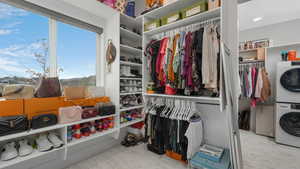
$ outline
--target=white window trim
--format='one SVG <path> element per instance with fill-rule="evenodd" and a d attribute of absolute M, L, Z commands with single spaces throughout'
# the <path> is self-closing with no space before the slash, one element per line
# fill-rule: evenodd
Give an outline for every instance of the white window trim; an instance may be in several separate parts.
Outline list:
<path fill-rule="evenodd" d="M 57 48 L 56 44 L 57 40 L 57 23 L 55 19 L 49 18 L 49 67 L 50 77 L 57 77 L 58 75 L 58 74 L 57 67 L 58 69 L 57 62 Z"/>

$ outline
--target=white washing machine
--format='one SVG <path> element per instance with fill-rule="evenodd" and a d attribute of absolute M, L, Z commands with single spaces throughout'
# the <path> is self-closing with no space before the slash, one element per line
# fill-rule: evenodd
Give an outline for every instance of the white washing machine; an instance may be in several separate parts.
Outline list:
<path fill-rule="evenodd" d="M 277 70 L 277 76 L 276 89 L 277 87 L 276 94 L 276 100 L 277 102 L 288 103 L 300 103 L 300 63 L 299 61 L 297 62 L 282 62 L 278 63 Z"/>
<path fill-rule="evenodd" d="M 285 103 L 277 103 L 276 105 L 277 109 L 276 116 L 275 140 L 278 143 L 292 146 L 296 147 L 300 147 L 300 102 L 299 104 Z"/>

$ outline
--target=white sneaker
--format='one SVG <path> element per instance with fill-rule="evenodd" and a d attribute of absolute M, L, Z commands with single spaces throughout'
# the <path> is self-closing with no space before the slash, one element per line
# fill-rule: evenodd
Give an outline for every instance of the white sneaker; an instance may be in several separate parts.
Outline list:
<path fill-rule="evenodd" d="M 47 138 L 47 135 L 46 134 L 42 134 L 36 139 L 37 147 L 38 151 L 43 152 L 51 150 L 53 147 L 53 146 L 49 141 Z"/>
<path fill-rule="evenodd" d="M 20 146 L 19 149 L 19 156 L 23 157 L 29 155 L 33 152 L 33 148 L 32 146 L 28 144 L 28 141 L 24 139 L 25 140 L 21 140 L 18 142 Z"/>
<path fill-rule="evenodd" d="M 15 146 L 15 142 L 11 142 L 6 144 L 5 144 L 2 150 L 1 159 L 2 161 L 6 161 L 11 160 L 17 157 L 18 157 L 18 153 L 16 148 Z"/>
<path fill-rule="evenodd" d="M 52 132 L 48 134 L 48 138 L 49 140 L 52 144 L 54 148 L 58 148 L 63 146 L 63 141 L 59 139 L 57 135 L 54 133 Z"/>

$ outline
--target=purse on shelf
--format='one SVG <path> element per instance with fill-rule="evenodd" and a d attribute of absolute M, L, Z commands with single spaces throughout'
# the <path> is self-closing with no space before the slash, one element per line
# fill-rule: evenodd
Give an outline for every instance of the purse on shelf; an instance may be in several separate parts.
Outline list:
<path fill-rule="evenodd" d="M 64 88 L 64 96 L 65 96 L 67 100 L 82 99 L 89 97 L 89 92 L 87 87 L 80 87 L 78 86 L 74 87 L 69 86 Z"/>
<path fill-rule="evenodd" d="M 33 129 L 37 129 L 51 126 L 57 124 L 57 116 L 54 114 L 43 114 L 41 115 L 33 116 L 31 122 L 31 128 Z"/>
<path fill-rule="evenodd" d="M 92 118 L 97 116 L 99 114 L 97 110 L 94 106 L 85 106 L 87 107 L 82 107 L 82 119 Z"/>
<path fill-rule="evenodd" d="M 97 103 L 96 106 L 95 106 L 99 114 L 99 116 L 104 116 L 111 115 L 115 114 L 116 110 L 115 105 L 112 105 L 114 104 L 110 102 L 106 103 L 100 102 L 101 103 Z"/>
<path fill-rule="evenodd" d="M 59 108 L 59 118 L 58 116 L 59 122 L 60 124 L 64 124 L 78 121 L 82 120 L 82 108 L 79 106 L 73 106 L 69 107 L 63 107 Z"/>
<path fill-rule="evenodd" d="M 28 121 L 27 117 L 23 115 L 18 115 L 20 116 L 12 116 L 0 117 L 0 136 L 4 136 L 6 135 L 13 134 L 21 132 L 28 130 Z"/>
<path fill-rule="evenodd" d="M 57 77 L 51 78 L 47 78 L 43 77 L 40 82 L 38 86 L 36 91 L 35 92 L 35 97 L 40 98 L 54 97 L 58 97 L 62 96 L 61 87 L 59 79 Z"/>

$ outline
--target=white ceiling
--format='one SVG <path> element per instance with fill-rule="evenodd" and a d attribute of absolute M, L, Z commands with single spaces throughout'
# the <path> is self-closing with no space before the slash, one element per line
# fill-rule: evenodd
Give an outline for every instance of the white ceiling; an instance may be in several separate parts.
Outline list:
<path fill-rule="evenodd" d="M 239 18 L 240 30 L 244 30 L 249 29 L 260 27 L 277 23 L 283 22 L 300 18 L 300 1 L 298 0 L 252 0 L 250 1 L 240 5 L 239 8 Z M 263 19 L 257 22 L 253 22 L 253 19 L 258 17 L 262 17 Z"/>

